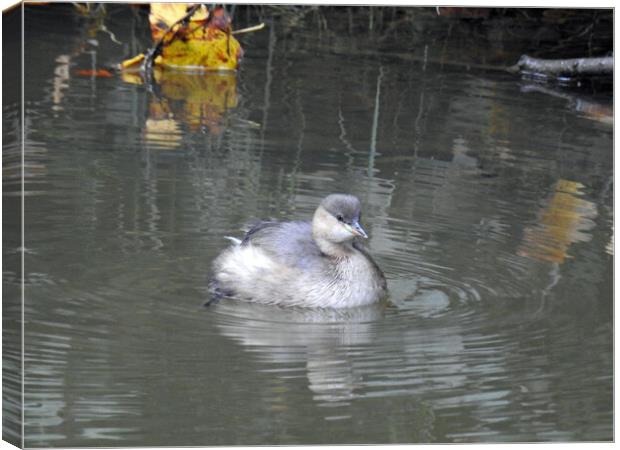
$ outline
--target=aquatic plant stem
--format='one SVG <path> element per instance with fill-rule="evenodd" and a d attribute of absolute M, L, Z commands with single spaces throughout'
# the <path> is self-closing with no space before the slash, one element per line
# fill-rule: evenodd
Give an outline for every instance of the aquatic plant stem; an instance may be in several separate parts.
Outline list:
<path fill-rule="evenodd" d="M 368 168 L 368 176 L 372 177 L 373 172 L 374 168 L 374 162 L 376 154 L 376 146 L 378 126 L 379 118 L 380 100 L 381 84 L 383 79 L 384 73 L 384 67 L 380 66 L 378 75 L 377 80 L 377 84 L 375 100 L 375 106 L 373 116 L 373 121 L 371 135 L 371 142 L 369 155 Z"/>

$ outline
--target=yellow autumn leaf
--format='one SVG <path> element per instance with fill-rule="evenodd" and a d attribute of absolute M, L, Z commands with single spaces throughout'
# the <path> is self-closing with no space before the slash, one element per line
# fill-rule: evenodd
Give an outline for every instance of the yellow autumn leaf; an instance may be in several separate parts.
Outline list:
<path fill-rule="evenodd" d="M 121 70 L 122 70 L 134 67 L 138 67 L 140 63 L 144 60 L 145 56 L 142 52 L 141 54 L 127 60 L 123 61 L 120 65 Z"/>
<path fill-rule="evenodd" d="M 217 8 L 210 12 L 203 5 L 192 15 L 187 25 L 176 25 L 173 31 L 164 35 L 165 30 L 174 25 L 187 14 L 190 4 L 166 4 L 156 3 L 151 5 L 151 13 L 149 17 L 153 39 L 157 41 L 163 37 L 164 41 L 160 59 L 155 60 L 155 64 L 176 68 L 194 70 L 235 70 L 243 53 L 240 43 L 231 35 L 230 19 L 223 8 Z"/>
<path fill-rule="evenodd" d="M 154 65 L 192 71 L 233 71 L 237 69 L 239 62 L 243 55 L 243 50 L 239 42 L 233 35 L 230 18 L 222 6 L 209 11 L 204 5 L 196 6 L 185 3 L 152 3 L 149 18 L 153 40 L 159 53 L 153 60 Z M 138 68 L 143 62 L 146 54 L 140 54 L 122 62 L 118 67 L 123 71 Z M 241 33 L 259 30 L 263 28 L 264 24 L 234 32 Z"/>
<path fill-rule="evenodd" d="M 154 41 L 160 39 L 164 32 L 184 16 L 186 15 L 188 8 L 192 5 L 185 3 L 150 3 L 149 24 L 150 22 L 152 36 Z M 199 9 L 190 17 L 190 28 L 194 28 L 199 23 L 206 21 L 209 17 L 209 13 L 205 5 L 201 5 Z"/>
<path fill-rule="evenodd" d="M 241 54 L 241 46 L 235 38 L 217 29 L 208 28 L 203 32 L 196 32 L 187 40 L 175 40 L 165 47 L 162 52 L 160 64 L 167 67 L 206 70 L 236 70 Z"/>

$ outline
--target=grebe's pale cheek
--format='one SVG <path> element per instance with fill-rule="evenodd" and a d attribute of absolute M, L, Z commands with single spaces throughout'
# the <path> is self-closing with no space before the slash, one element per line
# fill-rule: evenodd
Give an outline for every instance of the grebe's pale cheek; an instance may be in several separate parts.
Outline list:
<path fill-rule="evenodd" d="M 350 225 L 342 223 L 337 223 L 330 231 L 330 240 L 333 242 L 344 242 L 353 239 L 356 235 L 352 229 Z"/>

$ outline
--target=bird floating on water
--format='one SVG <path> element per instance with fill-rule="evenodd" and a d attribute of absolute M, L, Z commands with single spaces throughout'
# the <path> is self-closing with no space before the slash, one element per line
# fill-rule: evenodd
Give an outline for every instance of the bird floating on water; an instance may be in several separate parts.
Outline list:
<path fill-rule="evenodd" d="M 242 240 L 236 240 L 214 260 L 210 289 L 214 301 L 226 296 L 259 303 L 290 306 L 340 308 L 360 306 L 377 302 L 387 295 L 387 285 L 383 273 L 359 241 L 368 237 L 360 224 L 361 204 L 355 196 L 344 194 L 331 194 L 322 200 L 315 212 L 311 222 L 299 221 L 262 221 L 251 227 Z"/>

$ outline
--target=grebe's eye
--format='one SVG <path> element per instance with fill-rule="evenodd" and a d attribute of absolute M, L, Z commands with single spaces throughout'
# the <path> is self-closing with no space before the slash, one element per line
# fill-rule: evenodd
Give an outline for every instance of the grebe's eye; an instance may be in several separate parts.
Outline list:
<path fill-rule="evenodd" d="M 337 215 L 337 220 L 341 222 L 344 222 L 344 219 L 342 215 Z"/>

